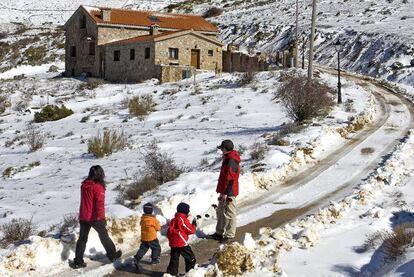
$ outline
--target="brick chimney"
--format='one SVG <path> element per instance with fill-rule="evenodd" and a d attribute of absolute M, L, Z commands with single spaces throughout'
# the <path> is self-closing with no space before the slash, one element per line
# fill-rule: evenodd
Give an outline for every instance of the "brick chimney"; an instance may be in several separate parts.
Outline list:
<path fill-rule="evenodd" d="M 154 24 L 150 26 L 150 35 L 154 36 L 155 35 L 159 34 L 159 25 L 155 24 Z"/>
<path fill-rule="evenodd" d="M 102 8 L 101 11 L 101 17 L 104 22 L 110 22 L 111 20 L 111 9 L 109 8 Z"/>

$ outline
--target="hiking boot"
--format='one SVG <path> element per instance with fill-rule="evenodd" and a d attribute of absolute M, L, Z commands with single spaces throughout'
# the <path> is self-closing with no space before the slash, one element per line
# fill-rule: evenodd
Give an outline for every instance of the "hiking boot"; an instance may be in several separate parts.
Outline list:
<path fill-rule="evenodd" d="M 134 265 L 138 270 L 139 266 L 140 258 L 139 258 L 136 256 L 134 256 L 133 263 Z"/>
<path fill-rule="evenodd" d="M 122 256 L 122 252 L 123 251 L 119 250 L 117 252 L 116 250 L 115 256 L 111 257 L 108 257 L 111 262 L 113 262 L 120 258 Z"/>
<path fill-rule="evenodd" d="M 220 243 L 224 244 L 232 242 L 234 242 L 234 238 L 227 237 L 223 237 L 220 241 Z"/>
<path fill-rule="evenodd" d="M 159 259 L 155 259 L 151 261 L 151 264 L 154 265 L 160 264 L 160 260 Z"/>
<path fill-rule="evenodd" d="M 73 269 L 77 269 L 84 268 L 88 265 L 85 262 L 79 263 L 72 261 L 74 262 L 69 262 L 69 266 Z"/>
<path fill-rule="evenodd" d="M 223 239 L 223 236 L 217 233 L 215 233 L 213 234 L 208 236 L 209 239 L 211 239 L 219 241 Z"/>

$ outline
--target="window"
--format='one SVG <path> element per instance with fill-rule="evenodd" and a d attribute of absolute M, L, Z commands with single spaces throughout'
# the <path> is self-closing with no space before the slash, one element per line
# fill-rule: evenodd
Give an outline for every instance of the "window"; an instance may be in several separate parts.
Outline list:
<path fill-rule="evenodd" d="M 114 53 L 114 61 L 120 61 L 120 50 L 115 50 Z"/>
<path fill-rule="evenodd" d="M 213 56 L 214 55 L 214 51 L 212 50 L 208 50 L 208 56 Z"/>
<path fill-rule="evenodd" d="M 178 48 L 169 48 L 169 58 L 172 59 L 178 59 L 179 55 L 179 53 L 178 55 L 179 51 Z"/>
<path fill-rule="evenodd" d="M 72 57 L 76 57 L 76 46 L 71 46 L 70 49 L 70 56 Z"/>
<path fill-rule="evenodd" d="M 146 47 L 148 48 L 145 48 L 145 59 L 149 59 L 150 57 L 150 48 Z"/>
<path fill-rule="evenodd" d="M 130 49 L 130 60 L 135 60 L 135 49 Z"/>
<path fill-rule="evenodd" d="M 84 14 L 81 18 L 80 23 L 80 28 L 82 29 L 86 28 L 86 17 Z"/>
<path fill-rule="evenodd" d="M 93 55 L 94 57 L 95 53 L 95 43 L 93 42 L 89 42 L 89 55 Z"/>

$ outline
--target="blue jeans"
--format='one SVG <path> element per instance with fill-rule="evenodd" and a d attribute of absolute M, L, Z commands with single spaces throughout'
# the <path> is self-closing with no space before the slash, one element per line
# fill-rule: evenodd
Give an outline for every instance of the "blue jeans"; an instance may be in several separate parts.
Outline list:
<path fill-rule="evenodd" d="M 152 252 L 151 255 L 152 262 L 153 261 L 158 261 L 160 258 L 161 252 L 161 248 L 158 239 L 156 239 L 152 241 L 142 241 L 140 247 L 137 252 L 135 256 L 135 257 L 137 260 L 141 260 L 144 255 L 145 255 L 150 248 Z"/>

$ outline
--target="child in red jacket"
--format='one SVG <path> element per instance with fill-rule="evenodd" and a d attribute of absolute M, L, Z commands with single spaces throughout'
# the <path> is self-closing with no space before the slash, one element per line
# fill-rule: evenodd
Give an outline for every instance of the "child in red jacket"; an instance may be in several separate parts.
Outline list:
<path fill-rule="evenodd" d="M 167 273 L 174 276 L 178 276 L 179 260 L 181 254 L 185 261 L 185 268 L 186 272 L 190 271 L 195 266 L 196 262 L 195 256 L 191 248 L 187 243 L 189 235 L 194 234 L 196 230 L 196 219 L 190 224 L 188 217 L 190 209 L 189 205 L 185 203 L 180 203 L 177 207 L 177 212 L 174 217 L 171 221 L 168 228 L 167 235 L 171 249 L 170 258 L 170 262 L 167 269 Z"/>

